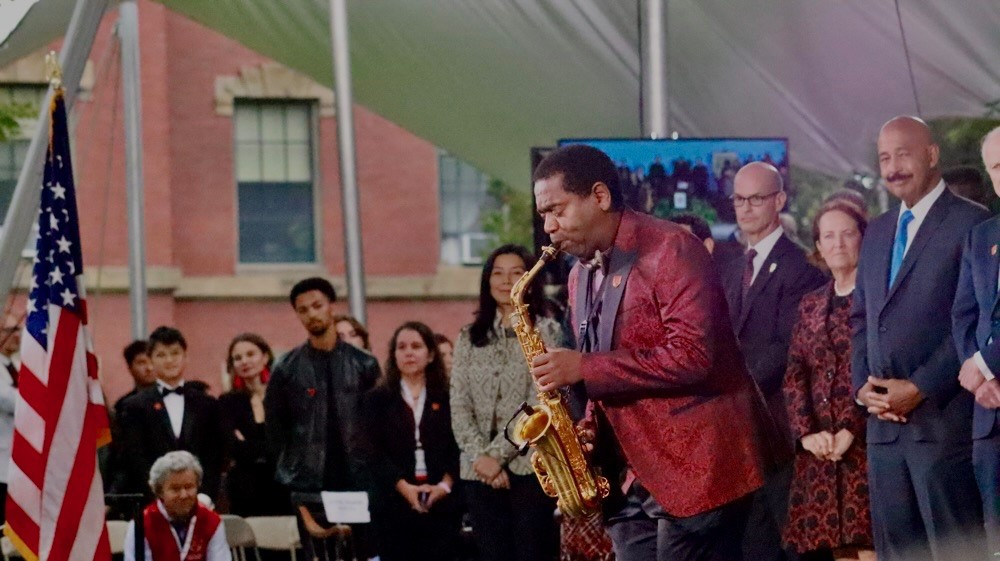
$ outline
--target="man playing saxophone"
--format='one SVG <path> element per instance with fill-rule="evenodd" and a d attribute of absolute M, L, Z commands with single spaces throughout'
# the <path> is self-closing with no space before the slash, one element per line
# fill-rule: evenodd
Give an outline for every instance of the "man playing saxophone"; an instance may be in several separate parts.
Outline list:
<path fill-rule="evenodd" d="M 730 323 L 723 289 L 709 254 L 696 238 L 677 225 L 623 208 L 623 199 L 614 164 L 602 151 L 579 144 L 558 149 L 540 163 L 533 176 L 537 207 L 555 247 L 581 259 L 570 274 L 569 284 L 573 325 L 577 328 L 578 350 L 552 349 L 534 358 L 532 373 L 541 390 L 550 391 L 582 381 L 590 401 L 587 420 L 597 426 L 592 459 L 611 482 L 612 494 L 602 507 L 618 560 L 741 560 L 740 544 L 753 492 L 760 487 L 774 457 L 769 445 L 774 427 L 759 391 L 747 371 Z"/>

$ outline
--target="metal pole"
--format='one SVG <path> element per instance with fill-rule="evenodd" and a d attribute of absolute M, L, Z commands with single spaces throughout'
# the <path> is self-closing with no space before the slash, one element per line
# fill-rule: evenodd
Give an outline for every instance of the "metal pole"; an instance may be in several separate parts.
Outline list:
<path fill-rule="evenodd" d="M 650 138 L 664 138 L 669 136 L 669 106 L 667 60 L 667 0 L 642 0 L 642 82 L 643 94 L 642 98 L 643 134 Z"/>
<path fill-rule="evenodd" d="M 352 106 L 353 104 L 346 0 L 330 0 L 330 19 L 333 67 L 336 104 L 340 173 L 342 184 L 342 205 L 349 305 L 351 314 L 362 323 L 366 325 L 365 292 L 356 159 Z"/>
<path fill-rule="evenodd" d="M 37 119 L 38 126 L 30 144 L 4 222 L 3 230 L 0 234 L 0 302 L 7 302 L 22 252 L 38 216 L 44 161 L 48 145 L 49 129 L 49 107 L 53 96 L 51 87 Z M 78 91 L 81 77 L 102 17 L 109 0 L 77 0 L 59 57 L 67 112 L 72 109 Z"/>
<path fill-rule="evenodd" d="M 130 305 L 132 335 L 134 339 L 143 339 L 147 334 L 146 271 L 144 235 L 144 207 L 142 122 L 139 31 L 138 9 L 135 0 L 127 0 L 120 3 L 118 34 L 121 45 L 121 54 L 125 139 L 128 222 Z"/>

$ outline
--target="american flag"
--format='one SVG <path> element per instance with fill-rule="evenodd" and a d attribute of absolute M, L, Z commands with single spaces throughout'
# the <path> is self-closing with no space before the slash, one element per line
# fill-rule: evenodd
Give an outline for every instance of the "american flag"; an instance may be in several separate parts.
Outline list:
<path fill-rule="evenodd" d="M 97 448 L 109 440 L 108 419 L 97 375 L 97 365 L 88 331 L 77 206 L 70 157 L 70 147 L 65 106 L 61 89 L 57 89 L 51 107 L 51 125 L 39 216 L 39 231 L 21 347 L 14 435 L 8 485 L 5 533 L 27 561 L 111 561 L 104 515 L 103 487 L 96 459 Z"/>

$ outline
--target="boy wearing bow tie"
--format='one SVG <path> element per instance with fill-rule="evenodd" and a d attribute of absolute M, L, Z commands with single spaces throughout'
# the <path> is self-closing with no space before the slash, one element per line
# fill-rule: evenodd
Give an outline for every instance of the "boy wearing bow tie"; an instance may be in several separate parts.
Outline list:
<path fill-rule="evenodd" d="M 186 341 L 180 331 L 174 327 L 161 326 L 151 333 L 149 339 L 150 356 L 157 380 L 155 386 L 142 390 L 125 400 L 121 406 L 122 448 L 128 451 L 123 466 L 126 471 L 125 483 L 115 492 L 148 493 L 145 478 L 155 460 L 171 450 L 186 450 L 195 455 L 203 466 L 202 491 L 214 499 L 218 494 L 222 457 L 219 412 L 216 399 L 206 393 L 204 383 L 185 381 L 185 373 L 187 365 Z"/>

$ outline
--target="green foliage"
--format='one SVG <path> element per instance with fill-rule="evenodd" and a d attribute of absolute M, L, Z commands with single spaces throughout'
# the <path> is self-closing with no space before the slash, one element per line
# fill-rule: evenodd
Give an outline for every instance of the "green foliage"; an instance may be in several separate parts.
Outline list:
<path fill-rule="evenodd" d="M 30 104 L 14 103 L 4 104 L 0 103 L 0 142 L 5 142 L 17 136 L 20 132 L 20 127 L 18 119 L 36 116 L 38 110 Z"/>
<path fill-rule="evenodd" d="M 520 244 L 528 248 L 533 248 L 533 232 L 532 209 L 530 194 L 526 191 L 517 189 L 498 179 L 492 179 L 487 188 L 487 194 L 495 203 L 495 209 L 484 213 L 482 219 L 482 231 L 495 237 L 497 246 L 510 243 Z"/>
<path fill-rule="evenodd" d="M 941 149 L 941 168 L 946 169 L 961 166 L 971 166 L 983 171 L 980 150 L 980 142 L 987 132 L 1000 125 L 1000 115 L 993 114 L 983 118 L 944 118 L 932 120 L 929 123 Z"/>

